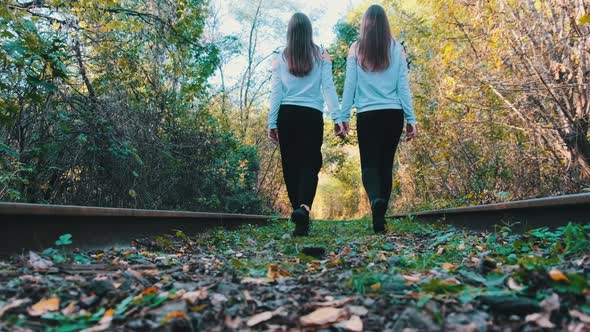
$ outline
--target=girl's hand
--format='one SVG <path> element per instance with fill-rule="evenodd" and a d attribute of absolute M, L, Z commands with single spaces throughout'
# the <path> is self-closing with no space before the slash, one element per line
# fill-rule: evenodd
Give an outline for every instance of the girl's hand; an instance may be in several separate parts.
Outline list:
<path fill-rule="evenodd" d="M 407 124 L 406 127 L 406 141 L 408 142 L 415 138 L 415 137 L 417 134 L 417 128 L 416 124 Z"/>
<path fill-rule="evenodd" d="M 342 138 L 345 138 L 348 132 L 347 128 L 347 124 L 349 123 L 343 122 L 335 124 L 334 128 L 334 132 L 335 136 Z"/>
<path fill-rule="evenodd" d="M 275 129 L 269 129 L 268 132 L 268 136 L 271 141 L 275 144 L 279 144 L 279 133 L 278 128 L 273 128 Z"/>

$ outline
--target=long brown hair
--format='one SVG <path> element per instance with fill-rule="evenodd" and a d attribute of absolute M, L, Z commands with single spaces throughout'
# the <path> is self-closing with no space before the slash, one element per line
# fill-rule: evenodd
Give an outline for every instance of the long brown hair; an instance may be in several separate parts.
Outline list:
<path fill-rule="evenodd" d="M 303 77 L 309 74 L 313 68 L 313 61 L 321 62 L 321 55 L 318 47 L 314 45 L 312 34 L 312 28 L 310 20 L 305 14 L 299 13 L 295 13 L 291 18 L 288 25 L 287 40 L 287 46 L 283 53 L 287 62 L 289 72 L 293 75 L 299 77 Z"/>
<path fill-rule="evenodd" d="M 383 7 L 376 5 L 372 5 L 367 10 L 363 16 L 361 25 L 360 38 L 358 42 L 357 58 L 359 59 L 360 64 L 363 69 L 373 72 L 379 72 L 387 69 L 390 64 L 390 46 L 392 42 L 392 36 L 387 16 Z"/>

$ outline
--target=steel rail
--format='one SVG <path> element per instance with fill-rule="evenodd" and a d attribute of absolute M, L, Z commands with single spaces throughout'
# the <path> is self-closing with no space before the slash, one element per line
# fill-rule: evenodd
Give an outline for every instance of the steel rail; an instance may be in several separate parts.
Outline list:
<path fill-rule="evenodd" d="M 171 233 L 179 229 L 189 236 L 217 226 L 232 228 L 246 224 L 262 224 L 270 221 L 273 217 L 262 215 L 257 215 L 156 210 L 50 205 L 0 202 L 0 254 L 12 254 L 22 252 L 29 249 L 38 250 L 53 246 L 55 241 L 60 235 L 68 233 L 73 235 L 73 247 L 91 248 L 113 246 L 129 246 L 132 239 Z"/>
<path fill-rule="evenodd" d="M 590 223 L 590 193 L 567 195 L 532 199 L 482 205 L 435 210 L 390 215 L 392 219 L 411 217 L 419 221 L 435 223 L 442 222 L 477 230 L 489 229 L 495 226 L 507 225 L 515 230 L 522 230 L 547 226 L 552 227 L 565 225 L 569 222 Z"/>

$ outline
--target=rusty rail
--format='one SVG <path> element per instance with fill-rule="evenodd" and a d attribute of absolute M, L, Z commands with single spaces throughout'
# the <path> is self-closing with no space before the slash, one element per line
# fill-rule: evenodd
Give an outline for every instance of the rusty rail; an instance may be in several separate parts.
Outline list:
<path fill-rule="evenodd" d="M 217 226 L 232 228 L 245 224 L 262 224 L 271 220 L 271 216 L 237 214 L 150 210 L 72 206 L 12 203 L 0 203 L 0 254 L 6 254 L 15 253 L 30 249 L 38 250 L 52 246 L 54 241 L 62 234 L 69 233 L 73 235 L 74 246 L 82 246 L 88 248 L 111 246 L 129 246 L 130 240 L 142 237 L 170 233 L 175 230 L 180 230 L 189 235 L 198 233 Z"/>
<path fill-rule="evenodd" d="M 390 218 L 397 218 L 412 217 L 420 221 L 431 222 L 443 222 L 473 229 L 488 229 L 497 225 L 511 225 L 513 229 L 527 229 L 547 226 L 552 227 L 564 225 L 569 222 L 590 223 L 590 193 L 578 194 L 550 197 L 491 204 L 419 212 L 403 214 L 393 214 Z"/>

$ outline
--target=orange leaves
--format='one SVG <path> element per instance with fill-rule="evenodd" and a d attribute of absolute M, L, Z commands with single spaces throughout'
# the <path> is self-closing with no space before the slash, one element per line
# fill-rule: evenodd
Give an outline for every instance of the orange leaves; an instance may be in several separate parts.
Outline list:
<path fill-rule="evenodd" d="M 147 295 L 154 294 L 158 294 L 158 290 L 155 286 L 151 286 L 141 292 L 141 295 L 145 296 Z"/>
<path fill-rule="evenodd" d="M 449 271 L 452 271 L 456 269 L 456 266 L 454 264 L 447 262 L 446 262 L 442 264 L 442 268 Z"/>
<path fill-rule="evenodd" d="M 562 272 L 556 269 L 551 269 L 553 270 L 550 270 L 548 274 L 549 274 L 550 278 L 555 281 L 562 281 L 569 282 L 569 278 Z"/>
<path fill-rule="evenodd" d="M 57 297 L 53 297 L 48 299 L 43 299 L 38 302 L 28 309 L 29 315 L 35 317 L 41 316 L 47 313 L 59 310 L 60 299 Z"/>
<path fill-rule="evenodd" d="M 278 264 L 271 264 L 268 266 L 267 277 L 270 279 L 275 280 L 290 276 L 290 273 L 286 270 L 278 266 Z"/>
<path fill-rule="evenodd" d="M 165 316 L 166 321 L 167 320 L 182 319 L 188 319 L 188 317 L 184 311 L 173 311 L 169 313 Z"/>

